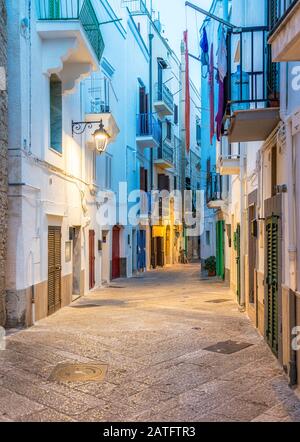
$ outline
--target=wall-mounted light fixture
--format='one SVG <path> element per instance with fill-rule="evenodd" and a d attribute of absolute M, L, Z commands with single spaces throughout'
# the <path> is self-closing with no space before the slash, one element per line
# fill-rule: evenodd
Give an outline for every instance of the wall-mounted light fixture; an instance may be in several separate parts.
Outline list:
<path fill-rule="evenodd" d="M 102 120 L 99 121 L 91 122 L 76 122 L 72 121 L 72 136 L 73 138 L 76 133 L 76 135 L 80 135 L 84 133 L 86 129 L 92 129 L 94 125 L 99 125 L 99 126 L 95 131 L 93 134 L 94 142 L 95 140 L 96 149 L 99 154 L 102 154 L 106 150 L 110 137 L 106 130 L 105 131 L 104 125 Z"/>

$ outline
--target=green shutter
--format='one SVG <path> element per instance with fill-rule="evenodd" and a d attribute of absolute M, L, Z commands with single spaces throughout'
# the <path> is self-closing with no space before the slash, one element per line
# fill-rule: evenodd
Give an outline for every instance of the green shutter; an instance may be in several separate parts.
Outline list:
<path fill-rule="evenodd" d="M 62 154 L 62 84 L 56 75 L 52 75 L 50 79 L 50 147 L 58 152 Z"/>
<path fill-rule="evenodd" d="M 225 269 L 224 248 L 224 234 L 225 222 L 223 221 L 218 221 L 216 227 L 216 231 L 217 236 L 216 241 L 217 255 L 216 259 L 217 265 L 217 276 L 221 277 L 223 280 L 225 277 Z"/>
<path fill-rule="evenodd" d="M 60 6 L 61 0 L 49 0 L 49 18 L 52 19 L 59 19 L 61 15 L 61 8 Z"/>
<path fill-rule="evenodd" d="M 267 276 L 266 281 L 267 320 L 266 329 L 266 338 L 274 354 L 278 355 L 278 281 L 278 266 L 279 240 L 278 236 L 279 230 L 278 217 L 274 216 L 268 219 L 266 224 L 267 266 L 266 272 Z"/>
<path fill-rule="evenodd" d="M 235 248 L 237 256 L 236 258 L 237 272 L 237 299 L 239 304 L 240 304 L 241 298 L 241 259 L 240 240 L 240 226 L 238 223 L 237 228 L 237 229 L 235 233 L 235 240 L 234 238 L 235 244 Z"/>

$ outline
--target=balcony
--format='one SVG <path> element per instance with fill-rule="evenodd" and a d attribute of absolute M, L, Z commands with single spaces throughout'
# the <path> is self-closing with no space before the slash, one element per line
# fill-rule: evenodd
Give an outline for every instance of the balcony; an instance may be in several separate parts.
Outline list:
<path fill-rule="evenodd" d="M 169 89 L 165 84 L 160 85 L 156 84 L 155 89 L 154 107 L 160 117 L 162 118 L 173 115 L 174 109 L 174 100 L 173 95 Z"/>
<path fill-rule="evenodd" d="M 129 11 L 132 15 L 143 15 L 148 13 L 147 8 L 145 2 L 142 0 L 122 0 L 121 6 L 122 5 L 123 7 L 127 7 Z"/>
<path fill-rule="evenodd" d="M 160 167 L 162 169 L 172 169 L 174 166 L 174 150 L 171 144 L 171 141 L 167 140 L 165 140 L 158 149 L 157 156 L 156 160 L 155 161 L 156 166 Z"/>
<path fill-rule="evenodd" d="M 137 133 L 136 137 L 137 145 L 141 148 L 155 148 L 159 147 L 161 139 L 161 128 L 157 120 L 153 114 L 148 113 L 146 114 L 137 114 Z"/>
<path fill-rule="evenodd" d="M 110 105 L 110 83 L 108 79 L 96 73 L 94 74 L 83 82 L 85 102 L 85 121 L 96 122 L 102 121 L 109 136 L 109 144 L 113 143 L 116 139 L 120 131 Z M 87 136 L 86 139 L 87 147 L 94 151 L 95 148 L 95 141 L 93 135 L 92 135 L 95 130 L 94 124 L 91 128 L 87 128 L 86 132 Z"/>
<path fill-rule="evenodd" d="M 272 63 L 270 50 L 267 45 L 268 27 L 255 27 L 240 31 L 229 31 L 227 40 L 228 58 L 228 72 L 226 88 L 227 94 L 225 98 L 226 110 L 224 121 L 224 134 L 228 136 L 230 143 L 242 142 L 265 141 L 280 121 L 279 102 L 279 65 Z"/>
<path fill-rule="evenodd" d="M 219 161 L 219 165 L 220 175 L 222 176 L 235 175 L 239 175 L 240 173 L 240 157 L 237 155 L 223 155 L 225 156 L 220 156 Z"/>
<path fill-rule="evenodd" d="M 273 61 L 280 62 L 300 61 L 300 30 L 299 26 L 300 18 L 300 2 L 297 0 L 271 0 L 269 8 L 270 26 L 270 31 L 269 42 L 272 48 L 272 57 Z"/>
<path fill-rule="evenodd" d="M 104 43 L 100 29 L 100 24 L 93 6 L 91 0 L 37 0 L 36 4 L 37 22 L 37 31 L 42 41 L 43 47 L 43 72 L 47 74 L 55 73 L 59 74 L 63 82 L 63 91 L 68 92 L 72 91 L 76 82 L 89 75 L 91 71 L 95 71 L 99 69 L 99 65 L 104 49 Z"/>
<path fill-rule="evenodd" d="M 224 207 L 225 203 L 222 199 L 222 177 L 221 175 L 217 173 L 209 172 L 207 175 L 207 205 L 209 209 L 221 209 Z"/>

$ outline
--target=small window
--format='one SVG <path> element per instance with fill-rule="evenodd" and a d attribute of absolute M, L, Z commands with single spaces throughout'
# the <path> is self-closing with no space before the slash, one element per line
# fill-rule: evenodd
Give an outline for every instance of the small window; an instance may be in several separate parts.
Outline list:
<path fill-rule="evenodd" d="M 177 125 L 178 125 L 178 105 L 174 104 L 174 124 Z"/>
<path fill-rule="evenodd" d="M 197 145 L 200 146 L 201 144 L 201 127 L 200 122 L 201 121 L 197 120 L 196 125 L 196 135 Z"/>
<path fill-rule="evenodd" d="M 170 121 L 167 121 L 166 124 L 166 133 L 167 131 L 166 137 L 168 141 L 171 141 L 172 137 L 172 125 Z"/>
<path fill-rule="evenodd" d="M 206 245 L 209 246 L 210 246 L 210 231 L 206 231 Z"/>
<path fill-rule="evenodd" d="M 59 78 L 55 75 L 51 75 L 50 80 L 50 147 L 56 151 L 62 154 L 62 83 Z"/>

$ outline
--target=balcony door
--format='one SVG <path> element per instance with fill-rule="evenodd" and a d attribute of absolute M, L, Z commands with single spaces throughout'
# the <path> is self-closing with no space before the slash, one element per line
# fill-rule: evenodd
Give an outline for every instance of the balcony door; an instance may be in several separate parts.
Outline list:
<path fill-rule="evenodd" d="M 61 228 L 54 226 L 49 226 L 48 229 L 48 315 L 55 313 L 61 306 L 61 273 L 62 269 L 61 264 Z"/>
<path fill-rule="evenodd" d="M 139 122 L 140 126 L 140 134 L 143 135 L 147 135 L 149 132 L 149 95 L 150 94 L 146 93 L 146 88 L 142 85 L 139 90 L 139 110 L 140 118 Z"/>

